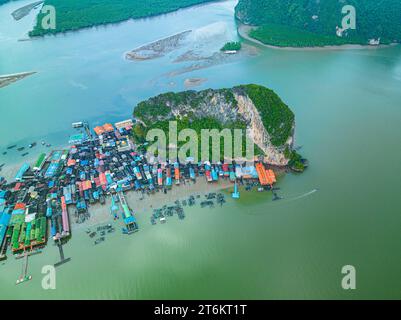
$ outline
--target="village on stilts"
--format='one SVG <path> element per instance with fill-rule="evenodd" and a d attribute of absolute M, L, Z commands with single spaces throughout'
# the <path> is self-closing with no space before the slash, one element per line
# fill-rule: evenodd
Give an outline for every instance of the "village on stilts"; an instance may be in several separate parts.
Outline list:
<path fill-rule="evenodd" d="M 183 188 L 198 179 L 204 179 L 210 184 L 222 179 L 232 182 L 233 188 L 232 198 L 236 199 L 240 197 L 239 184 L 247 190 L 255 187 L 260 191 L 267 190 L 273 192 L 273 200 L 278 199 L 275 186 L 276 176 L 272 169 L 264 163 L 257 161 L 251 165 L 220 162 L 216 163 L 204 162 L 195 163 L 189 158 L 183 164 L 175 160 L 148 163 L 145 153 L 132 142 L 131 135 L 135 120 L 130 119 L 121 122 L 95 127 L 93 132 L 86 121 L 72 124 L 77 131 L 69 140 L 70 147 L 52 151 L 47 155 L 43 152 L 32 167 L 27 163 L 21 166 L 13 181 L 0 180 L 0 260 L 6 259 L 9 254 L 24 259 L 27 268 L 28 256 L 41 252 L 51 238 L 59 248 L 61 261 L 57 265 L 67 261 L 64 257 L 62 246 L 71 236 L 71 221 L 79 224 L 90 218 L 90 207 L 96 203 L 106 206 L 106 198 L 110 199 L 109 211 L 112 219 L 120 221 L 122 234 L 132 234 L 139 230 L 135 209 L 135 203 L 127 203 L 126 192 L 132 191 L 151 195 L 158 192 L 167 194 L 171 188 Z M 224 193 L 211 192 L 202 197 L 198 195 L 192 195 L 184 201 L 177 200 L 172 206 L 164 206 L 154 210 L 149 216 L 149 224 L 165 223 L 167 218 L 176 214 L 180 220 L 185 218 L 184 206 L 193 206 L 197 201 L 202 208 L 226 203 Z M 110 224 L 103 226 L 98 226 L 96 231 L 86 230 L 92 239 L 99 233 L 101 237 L 95 240 L 95 245 L 102 242 L 106 233 L 115 232 L 115 227 Z M 24 271 L 17 283 L 31 279 Z"/>

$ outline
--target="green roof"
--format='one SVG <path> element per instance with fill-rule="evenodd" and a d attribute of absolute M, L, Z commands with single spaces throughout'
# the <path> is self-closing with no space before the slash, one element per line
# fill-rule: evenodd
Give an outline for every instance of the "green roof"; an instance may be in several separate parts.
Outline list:
<path fill-rule="evenodd" d="M 43 164 L 46 158 L 46 154 L 44 153 L 42 153 L 38 158 L 35 164 L 34 168 L 41 168 L 41 167 Z"/>

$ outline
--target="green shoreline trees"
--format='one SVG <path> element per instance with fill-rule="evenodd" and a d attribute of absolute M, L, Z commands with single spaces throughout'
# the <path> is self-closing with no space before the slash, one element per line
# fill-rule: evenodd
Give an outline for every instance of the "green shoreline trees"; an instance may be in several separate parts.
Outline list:
<path fill-rule="evenodd" d="M 242 46 L 240 42 L 227 42 L 221 49 L 221 51 L 238 51 L 240 50 Z"/>
<path fill-rule="evenodd" d="M 393 42 L 401 42 L 401 0 L 349 0 L 345 1 L 331 0 L 320 1 L 304 0 L 239 0 L 236 9 L 236 17 L 245 24 L 260 27 L 250 33 L 250 36 L 266 44 L 277 46 L 302 47 L 349 44 L 362 44 L 367 45 L 370 39 L 380 39 L 382 44 L 387 44 Z M 342 19 L 347 15 L 341 12 L 345 5 L 354 6 L 356 13 L 356 28 L 347 30 L 341 38 L 336 35 L 336 27 L 342 27 Z"/>
<path fill-rule="evenodd" d="M 169 0 L 99 0 L 45 0 L 44 5 L 50 5 L 55 7 L 57 15 L 56 29 L 43 29 L 41 22 L 45 15 L 41 13 L 38 13 L 37 22 L 33 29 L 29 34 L 31 37 L 49 34 L 55 34 L 63 32 L 112 23 L 116 23 L 130 19 L 143 18 L 175 11 L 182 8 L 213 1 L 215 0 L 177 0 L 173 1 Z"/>

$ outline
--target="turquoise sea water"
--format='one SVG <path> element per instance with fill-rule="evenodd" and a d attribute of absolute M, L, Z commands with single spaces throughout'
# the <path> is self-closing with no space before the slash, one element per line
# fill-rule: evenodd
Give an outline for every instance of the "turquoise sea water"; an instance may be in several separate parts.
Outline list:
<path fill-rule="evenodd" d="M 228 87 L 243 83 L 258 83 L 274 89 L 296 114 L 297 145 L 302 145 L 301 153 L 310 160 L 310 168 L 302 175 L 288 174 L 279 180 L 283 201 L 272 202 L 271 195 L 243 192 L 240 200 L 212 210 L 190 209 L 184 221 L 170 220 L 166 225 L 150 226 L 148 212 L 137 212 L 142 231 L 129 238 L 114 233 L 103 245 L 95 247 L 83 232 L 75 232 L 72 239 L 65 247 L 66 255 L 73 259 L 57 271 L 57 290 L 47 291 L 41 289 L 41 266 L 57 261 L 58 249 L 50 244 L 43 253 L 30 259 L 31 282 L 17 287 L 14 283 L 20 272 L 21 262 L 10 259 L 0 266 L 0 298 L 105 298 L 109 299 L 184 298 L 319 298 L 401 298 L 401 214 L 401 178 L 401 47 L 365 50 L 331 51 L 280 51 L 256 46 L 256 51 L 230 60 L 215 61 L 206 68 L 182 73 L 184 67 L 193 66 L 195 62 L 174 63 L 177 53 L 170 53 L 159 59 L 142 62 L 126 61 L 123 53 L 145 43 L 189 29 L 195 34 L 185 49 L 199 50 L 205 55 L 213 53 L 226 41 L 238 39 L 233 13 L 234 1 L 226 1 L 182 10 L 172 14 L 30 41 L 19 41 L 30 28 L 34 14 L 15 23 L 8 13 L 28 0 L 0 6 L 0 75 L 33 70 L 39 73 L 0 90 L 0 151 L 13 142 L 28 143 L 45 138 L 55 144 L 64 144 L 71 131 L 71 122 L 86 119 L 93 125 L 130 116 L 135 103 L 162 92 L 183 90 L 185 78 L 196 77 L 209 79 L 198 89 Z M 350 264 L 356 267 L 357 273 L 357 290 L 351 292 L 341 289 L 341 267 Z M 21 160 L 18 155 L 10 153 L 0 163 Z"/>

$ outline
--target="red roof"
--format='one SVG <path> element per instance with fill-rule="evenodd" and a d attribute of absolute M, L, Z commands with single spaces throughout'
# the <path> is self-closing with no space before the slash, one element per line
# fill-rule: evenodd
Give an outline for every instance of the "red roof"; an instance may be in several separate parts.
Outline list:
<path fill-rule="evenodd" d="M 24 203 L 17 203 L 14 208 L 14 210 L 23 209 L 25 210 L 26 206 Z"/>
<path fill-rule="evenodd" d="M 91 181 L 87 180 L 83 182 L 82 183 L 83 189 L 84 191 L 88 190 L 92 188 L 92 184 Z"/>
<path fill-rule="evenodd" d="M 67 165 L 68 167 L 73 166 L 76 164 L 76 160 L 74 159 L 68 159 Z"/>
<path fill-rule="evenodd" d="M 107 181 L 105 173 L 104 174 L 103 172 L 99 174 L 99 177 L 101 185 L 107 185 Z"/>

